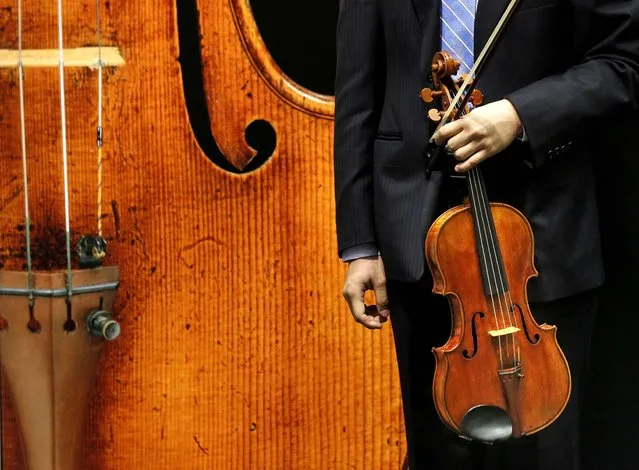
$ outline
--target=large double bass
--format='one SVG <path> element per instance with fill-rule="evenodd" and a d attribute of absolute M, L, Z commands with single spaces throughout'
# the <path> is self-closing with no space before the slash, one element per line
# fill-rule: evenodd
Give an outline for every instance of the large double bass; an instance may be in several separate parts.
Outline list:
<path fill-rule="evenodd" d="M 2 363 L 5 370 L 3 413 L 4 470 L 132 469 L 399 468 L 404 454 L 403 420 L 391 331 L 373 335 L 354 326 L 340 294 L 344 267 L 336 256 L 332 158 L 333 98 L 305 89 L 281 72 L 262 39 L 248 0 L 100 1 L 98 22 L 95 0 L 22 0 L 22 27 L 19 33 L 18 0 L 0 0 L 0 287 L 0 312 L 8 327 L 0 333 Z M 29 219 L 26 224 L 18 53 L 22 48 L 25 145 Z M 121 335 L 111 343 L 87 330 L 92 312 L 99 332 L 105 331 L 111 313 L 121 327 Z M 62 95 L 66 120 L 66 171 L 63 156 Z M 100 107 L 102 112 L 101 148 L 96 141 Z M 30 281 L 26 246 L 31 246 L 31 287 Z M 252 139 L 264 131 L 266 146 Z M 99 96 L 99 76 L 103 78 L 102 107 Z M 29 461 L 20 465 L 22 446 Z M 22 383 L 31 374 L 38 380 Z"/>

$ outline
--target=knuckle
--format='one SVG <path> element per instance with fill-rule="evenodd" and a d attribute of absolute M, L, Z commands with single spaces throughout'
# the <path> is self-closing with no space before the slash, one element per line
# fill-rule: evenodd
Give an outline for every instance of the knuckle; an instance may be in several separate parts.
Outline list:
<path fill-rule="evenodd" d="M 356 289 L 352 284 L 348 284 L 343 288 L 342 292 L 344 297 L 349 298 L 353 297 L 356 290 Z"/>
<path fill-rule="evenodd" d="M 383 273 L 379 273 L 374 276 L 373 281 L 375 286 L 378 287 L 385 287 L 387 282 L 386 277 Z"/>

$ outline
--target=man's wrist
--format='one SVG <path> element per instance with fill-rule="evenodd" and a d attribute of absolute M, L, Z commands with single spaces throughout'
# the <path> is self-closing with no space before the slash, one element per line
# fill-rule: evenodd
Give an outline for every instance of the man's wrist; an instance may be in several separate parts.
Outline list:
<path fill-rule="evenodd" d="M 527 141 L 527 137 L 526 133 L 525 128 L 517 110 L 512 103 L 508 99 L 504 99 L 510 106 L 512 110 L 513 114 L 513 118 L 516 122 L 517 128 L 516 140 L 520 141 L 525 142 Z"/>
<path fill-rule="evenodd" d="M 376 244 L 372 243 L 365 243 L 350 247 L 344 250 L 341 257 L 342 261 L 347 262 L 351 262 L 358 259 L 365 258 L 373 258 L 379 256 L 379 252 Z"/>

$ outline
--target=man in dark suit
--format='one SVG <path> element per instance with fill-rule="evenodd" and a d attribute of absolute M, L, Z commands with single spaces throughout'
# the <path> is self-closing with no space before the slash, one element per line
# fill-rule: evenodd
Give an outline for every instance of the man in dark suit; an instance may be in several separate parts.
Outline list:
<path fill-rule="evenodd" d="M 523 0 L 478 84 L 486 102 L 461 120 L 445 125 L 437 137 L 437 144 L 446 145 L 456 166 L 452 171 L 441 170 L 425 179 L 423 153 L 431 132 L 426 119 L 427 105 L 419 99 L 420 89 L 433 86 L 429 64 L 438 50 L 448 50 L 462 63 L 460 72 L 469 71 L 506 6 L 506 0 L 375 0 L 340 0 L 335 121 L 335 190 L 339 256 L 349 264 L 343 292 L 355 320 L 370 329 L 378 329 L 391 317 L 400 376 L 411 470 L 450 468 L 492 468 L 579 469 L 579 407 L 597 301 L 597 288 L 604 282 L 593 171 L 594 158 L 615 158 L 593 152 L 599 127 L 637 109 L 639 84 L 639 0 Z M 443 345 L 450 334 L 450 313 L 445 299 L 431 294 L 432 280 L 424 259 L 424 237 L 434 218 L 447 208 L 461 202 L 455 179 L 481 162 L 490 200 L 507 202 L 522 211 L 532 225 L 535 238 L 535 265 L 540 275 L 528 284 L 529 302 L 537 322 L 558 325 L 558 339 L 571 367 L 573 386 L 570 402 L 557 422 L 533 437 L 489 447 L 461 439 L 444 427 L 434 409 L 431 392 L 434 364 L 431 347 Z M 373 288 L 378 305 L 365 307 L 364 292 Z"/>

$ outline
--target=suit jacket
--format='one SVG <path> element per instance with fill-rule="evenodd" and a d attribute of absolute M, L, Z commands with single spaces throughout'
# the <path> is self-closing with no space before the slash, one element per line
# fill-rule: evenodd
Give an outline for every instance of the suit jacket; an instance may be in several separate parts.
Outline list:
<path fill-rule="evenodd" d="M 522 211 L 532 225 L 535 239 L 535 265 L 540 275 L 528 284 L 529 301 L 550 300 L 599 286 L 604 278 L 601 254 L 593 165 L 595 158 L 608 159 L 614 165 L 614 156 L 597 150 L 599 128 L 638 109 L 639 81 L 639 0 L 523 0 L 476 87 L 484 93 L 485 103 L 507 98 L 519 113 L 529 141 L 514 143 L 502 153 L 481 164 L 491 200 L 507 202 Z M 389 279 L 409 282 L 419 280 L 425 271 L 424 239 L 428 229 L 441 210 L 448 179 L 441 171 L 425 180 L 423 153 L 431 132 L 426 117 L 428 106 L 419 99 L 420 89 L 433 86 L 430 66 L 433 55 L 440 49 L 440 0 L 340 0 L 337 39 L 336 101 L 334 153 L 336 216 L 339 255 L 347 248 L 373 242 L 380 250 Z M 475 57 L 479 54 L 505 8 L 507 0 L 480 0 L 475 21 Z"/>

